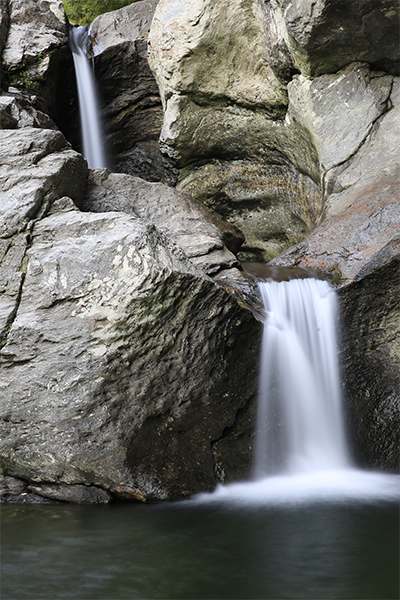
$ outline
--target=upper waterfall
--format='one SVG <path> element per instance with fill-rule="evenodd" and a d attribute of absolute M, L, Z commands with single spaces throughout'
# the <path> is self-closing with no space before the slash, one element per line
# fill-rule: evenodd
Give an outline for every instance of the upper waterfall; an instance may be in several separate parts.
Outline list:
<path fill-rule="evenodd" d="M 106 167 L 106 162 L 103 149 L 103 145 L 94 77 L 84 50 L 84 40 L 87 27 L 73 27 L 70 31 L 70 46 L 73 57 L 75 69 L 78 91 L 83 143 L 83 153 L 88 163 L 89 168 L 102 168 Z"/>

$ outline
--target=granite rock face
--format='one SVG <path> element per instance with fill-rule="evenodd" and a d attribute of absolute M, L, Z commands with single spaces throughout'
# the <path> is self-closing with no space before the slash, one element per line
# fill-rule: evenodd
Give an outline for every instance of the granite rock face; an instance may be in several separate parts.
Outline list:
<path fill-rule="evenodd" d="M 266 31 L 270 48 L 271 64 L 279 74 L 289 75 L 293 67 L 307 77 L 313 77 L 327 73 L 335 73 L 351 62 L 366 61 L 375 70 L 383 70 L 394 75 L 398 74 L 399 60 L 399 6 L 395 0 L 383 0 L 379 2 L 372 0 L 291 0 L 260 0 L 267 12 Z"/>
<path fill-rule="evenodd" d="M 1 268 L 0 433 L 1 495 L 5 501 L 40 502 L 47 500 L 102 504 L 116 497 L 133 500 L 176 499 L 216 486 L 213 444 L 234 424 L 241 410 L 252 403 L 256 385 L 260 326 L 251 312 L 206 273 L 233 282 L 232 271 L 240 279 L 236 259 L 223 242 L 235 250 L 242 241 L 240 234 L 206 209 L 166 186 L 107 171 L 92 172 L 87 189 L 88 168 L 82 156 L 72 150 L 59 131 L 26 127 L 1 131 Z M 246 460 L 252 455 L 249 444 Z"/>
<path fill-rule="evenodd" d="M 396 77 L 392 80 L 386 103 L 390 108 L 381 115 L 376 117 L 359 144 L 353 143 L 358 148 L 355 152 L 347 151 L 348 158 L 326 171 L 326 200 L 324 210 L 324 218 L 320 226 L 302 243 L 289 249 L 274 260 L 274 264 L 303 266 L 334 273 L 336 280 L 345 283 L 360 279 L 376 268 L 391 260 L 396 253 L 396 241 L 400 231 L 400 153 L 397 141 L 400 134 L 400 78 Z"/>
<path fill-rule="evenodd" d="M 398 60 L 396 48 L 398 9 L 394 2 L 384 2 L 377 8 L 370 2 L 261 2 L 220 3 L 204 0 L 181 2 L 162 0 L 157 6 L 149 37 L 149 61 L 158 83 L 164 108 L 164 120 L 160 140 L 161 149 L 179 168 L 178 188 L 209 206 L 243 230 L 246 239 L 240 258 L 266 261 L 305 238 L 318 225 L 331 203 L 330 194 L 336 171 L 352 158 L 363 145 L 377 120 L 390 109 L 393 78 Z M 349 42 L 351 23 L 357 18 L 362 15 L 362 26 Z M 336 28 L 330 31 L 333 18 Z M 371 28 L 376 21 L 374 37 Z"/>

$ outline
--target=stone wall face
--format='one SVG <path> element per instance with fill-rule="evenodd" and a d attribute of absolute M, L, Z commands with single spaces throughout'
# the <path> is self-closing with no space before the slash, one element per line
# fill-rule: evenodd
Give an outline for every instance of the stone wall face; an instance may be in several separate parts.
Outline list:
<path fill-rule="evenodd" d="M 149 61 L 158 83 L 164 108 L 164 119 L 160 139 L 162 151 L 179 167 L 178 188 L 207 204 L 241 229 L 247 238 L 239 256 L 245 259 L 269 260 L 308 236 L 322 220 L 341 211 L 353 201 L 340 191 L 355 182 L 339 183 L 340 177 L 370 137 L 374 126 L 394 105 L 393 87 L 398 61 L 397 32 L 398 7 L 393 1 L 379 3 L 379 8 L 370 2 L 253 2 L 223 3 L 210 0 L 187 2 L 161 0 L 156 9 L 149 37 Z M 362 26 L 354 27 L 357 35 L 351 35 L 352 25 L 362 15 Z M 397 145 L 390 140 L 389 152 L 396 152 Z"/>

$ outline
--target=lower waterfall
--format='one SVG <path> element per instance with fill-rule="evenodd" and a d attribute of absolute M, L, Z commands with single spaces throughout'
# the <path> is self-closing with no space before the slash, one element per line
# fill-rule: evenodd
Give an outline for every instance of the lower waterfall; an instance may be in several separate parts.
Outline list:
<path fill-rule="evenodd" d="M 259 287 L 263 301 L 265 316 L 262 349 L 255 457 L 255 477 L 259 477 L 280 472 L 298 473 L 346 467 L 349 463 L 344 434 L 335 329 L 336 313 L 336 295 L 326 282 L 314 279 L 293 279 L 280 282 L 260 282 Z"/>
<path fill-rule="evenodd" d="M 347 447 L 343 421 L 341 392 L 336 339 L 336 293 L 325 281 L 308 278 L 285 281 L 258 281 L 259 288 L 263 302 L 263 335 L 261 356 L 257 422 L 254 449 L 254 469 L 252 481 L 219 485 L 212 494 L 199 494 L 194 502 L 238 502 L 247 504 L 272 503 L 291 503 L 318 500 L 362 500 L 366 501 L 385 500 L 393 501 L 400 498 L 400 476 L 358 469 L 352 464 Z"/>
<path fill-rule="evenodd" d="M 93 74 L 84 50 L 84 41 L 87 27 L 73 27 L 70 31 L 70 46 L 73 57 L 77 83 L 81 121 L 83 144 L 83 154 L 87 161 L 89 168 L 93 169 L 106 167 L 106 162 L 104 154 L 95 84 Z"/>

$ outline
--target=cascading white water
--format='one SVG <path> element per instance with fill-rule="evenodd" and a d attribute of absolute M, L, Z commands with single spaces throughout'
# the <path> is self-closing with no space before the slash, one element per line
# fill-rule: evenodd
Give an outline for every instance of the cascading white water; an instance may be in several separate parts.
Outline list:
<path fill-rule="evenodd" d="M 251 481 L 221 485 L 211 494 L 200 494 L 194 501 L 199 503 L 224 502 L 250 505 L 320 501 L 398 501 L 400 497 L 400 479 L 398 475 L 360 470 L 352 466 L 348 456 L 343 425 L 335 329 L 336 295 L 326 282 L 310 279 L 295 279 L 288 282 L 259 282 L 264 305 L 264 325 L 255 449 L 255 463 L 254 476 Z"/>
<path fill-rule="evenodd" d="M 341 398 L 336 343 L 335 323 L 336 303 L 335 293 L 326 282 L 314 279 L 294 279 L 280 282 L 272 281 L 259 283 L 265 311 L 265 319 L 262 348 L 255 458 L 255 476 L 259 478 L 280 472 L 299 473 L 347 467 L 349 463 L 346 447 L 341 408 Z"/>
<path fill-rule="evenodd" d="M 86 31 L 86 27 L 73 27 L 70 31 L 70 47 L 73 55 L 78 91 L 81 120 L 83 143 L 83 153 L 88 163 L 89 168 L 104 168 L 106 164 L 103 148 L 101 131 L 94 77 L 84 50 L 84 40 Z"/>

